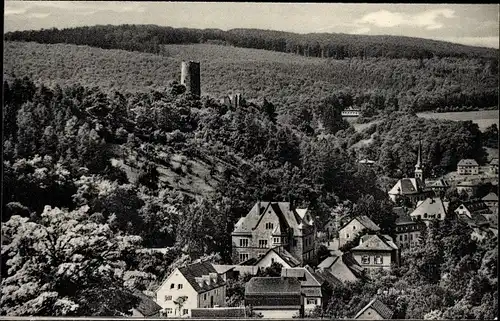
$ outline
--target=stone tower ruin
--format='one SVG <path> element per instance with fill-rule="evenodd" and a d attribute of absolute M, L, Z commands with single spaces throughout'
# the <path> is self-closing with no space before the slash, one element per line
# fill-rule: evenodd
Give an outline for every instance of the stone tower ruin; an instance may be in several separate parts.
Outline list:
<path fill-rule="evenodd" d="M 197 96 L 201 96 L 201 91 L 200 68 L 200 63 L 191 61 L 188 62 L 182 61 L 181 66 L 181 82 L 186 88 L 187 92 Z"/>

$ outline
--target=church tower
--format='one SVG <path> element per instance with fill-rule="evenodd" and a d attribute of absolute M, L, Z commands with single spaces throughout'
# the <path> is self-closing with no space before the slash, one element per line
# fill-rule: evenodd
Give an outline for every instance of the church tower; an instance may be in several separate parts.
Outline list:
<path fill-rule="evenodd" d="M 415 166 L 414 177 L 420 179 L 422 183 L 426 184 L 425 183 L 425 180 L 423 172 L 424 168 L 422 160 L 422 152 L 421 141 L 419 137 L 418 153 L 417 158 L 417 162 Z"/>

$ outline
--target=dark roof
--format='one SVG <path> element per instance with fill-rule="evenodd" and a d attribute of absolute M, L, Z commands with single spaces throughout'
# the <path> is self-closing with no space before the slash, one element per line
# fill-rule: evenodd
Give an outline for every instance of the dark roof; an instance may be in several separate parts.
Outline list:
<path fill-rule="evenodd" d="M 312 269 L 308 266 L 305 267 L 283 268 L 281 272 L 281 277 L 294 277 L 298 279 L 301 283 L 301 287 L 321 287 L 321 281 L 316 279 L 317 277 Z"/>
<path fill-rule="evenodd" d="M 371 307 L 373 309 L 383 317 L 381 318 L 387 319 L 391 319 L 393 315 L 393 311 L 386 306 L 386 305 L 376 298 L 371 301 L 357 313 L 354 319 L 356 319 L 365 311 L 369 308 Z"/>
<path fill-rule="evenodd" d="M 307 297 L 322 297 L 322 294 L 321 287 L 303 287 L 302 289 L 302 293 Z"/>
<path fill-rule="evenodd" d="M 490 163 L 491 165 L 495 165 L 498 166 L 498 158 L 493 158 Z"/>
<path fill-rule="evenodd" d="M 482 199 L 474 199 L 462 203 L 459 207 L 460 209 L 462 205 L 467 208 L 472 215 L 477 214 L 492 214 L 491 210 L 490 209 Z"/>
<path fill-rule="evenodd" d="M 202 262 L 180 267 L 179 270 L 187 280 L 194 289 L 199 293 L 208 291 L 224 285 L 225 283 L 221 276 L 217 272 L 210 262 Z M 217 273 L 217 282 L 210 282 L 210 285 L 204 282 L 202 287 L 197 283 L 196 278 L 209 275 L 209 273 Z"/>
<path fill-rule="evenodd" d="M 473 159 L 463 159 L 459 161 L 458 166 L 478 166 L 478 163 Z"/>
<path fill-rule="evenodd" d="M 351 271 L 355 276 L 359 278 L 362 277 L 363 269 L 356 260 L 353 256 L 351 252 L 347 252 L 342 255 L 342 261 Z"/>
<path fill-rule="evenodd" d="M 358 216 L 353 218 L 346 223 L 340 228 L 342 229 L 349 224 L 354 220 L 356 220 L 368 230 L 371 231 L 379 231 L 380 229 L 380 227 L 373 222 L 368 216 L 362 215 L 363 216 Z"/>
<path fill-rule="evenodd" d="M 401 225 L 416 224 L 411 218 L 411 217 L 404 207 L 394 207 L 393 210 L 394 213 L 398 215 L 397 216 L 396 221 L 395 220 L 396 225 Z"/>
<path fill-rule="evenodd" d="M 319 278 L 321 278 L 323 283 L 327 283 L 331 285 L 332 286 L 338 285 L 342 285 L 344 283 L 337 278 L 328 270 L 322 269 L 318 269 L 316 272 L 316 276 L 317 274 Z"/>
<path fill-rule="evenodd" d="M 134 294 L 138 299 L 138 303 L 135 307 L 135 309 L 139 311 L 143 316 L 148 317 L 154 316 L 159 313 L 159 312 L 162 308 L 154 301 L 154 299 L 144 294 L 139 291 L 135 291 Z"/>
<path fill-rule="evenodd" d="M 258 225 L 261 219 L 266 212 L 271 210 L 276 213 L 279 219 L 279 223 L 281 226 L 281 231 L 284 232 L 288 227 L 293 229 L 295 235 L 300 235 L 300 225 L 305 229 L 310 229 L 314 228 L 305 220 L 301 218 L 296 209 L 292 208 L 289 202 L 257 202 L 246 216 L 238 221 L 233 232 L 234 235 L 243 234 L 250 234 Z"/>
<path fill-rule="evenodd" d="M 434 188 L 441 187 L 449 187 L 450 185 L 447 181 L 441 178 L 435 181 L 431 184 L 430 183 L 430 187 L 436 187 Z"/>
<path fill-rule="evenodd" d="M 388 193 L 392 195 L 407 195 L 418 194 L 426 192 L 425 184 L 418 178 L 403 178 L 398 181 Z"/>
<path fill-rule="evenodd" d="M 296 294 L 300 295 L 301 291 L 301 285 L 300 281 L 296 278 L 291 277 L 287 278 L 279 277 L 254 277 L 246 283 L 245 288 L 245 295 L 267 295 L 272 294 L 291 295 Z"/>
<path fill-rule="evenodd" d="M 318 265 L 318 268 L 322 268 L 327 269 L 331 267 L 339 258 L 339 256 L 334 255 L 326 258 Z"/>

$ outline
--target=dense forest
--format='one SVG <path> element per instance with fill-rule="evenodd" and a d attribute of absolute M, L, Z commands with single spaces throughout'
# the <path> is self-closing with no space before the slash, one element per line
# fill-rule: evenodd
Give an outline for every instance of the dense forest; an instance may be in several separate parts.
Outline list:
<path fill-rule="evenodd" d="M 108 92 L 119 91 L 134 91 L 167 90 L 171 82 L 180 79 L 180 61 L 185 60 L 201 61 L 202 95 L 218 99 L 230 93 L 240 92 L 247 100 L 258 100 L 265 96 L 276 106 L 279 123 L 297 125 L 304 118 L 308 118 L 323 100 L 335 94 L 340 110 L 351 107 L 361 108 L 365 118 L 398 111 L 455 110 L 468 110 L 498 106 L 498 78 L 494 65 L 479 59 L 447 58 L 436 58 L 417 60 L 380 58 L 333 60 L 298 56 L 264 50 L 248 49 L 206 44 L 186 45 L 165 45 L 163 55 L 158 55 L 61 44 L 48 45 L 32 43 L 5 42 L 4 73 L 6 79 L 28 76 L 38 83 L 53 86 L 57 84 L 64 86 L 84 83 L 90 86 L 97 86 Z"/>
<path fill-rule="evenodd" d="M 374 36 L 320 33 L 306 34 L 299 34 L 279 31 L 252 29 L 233 29 L 226 31 L 218 29 L 197 29 L 165 27 L 154 25 L 96 25 L 98 26 L 69 28 L 60 30 L 56 28 L 49 29 L 9 32 L 5 34 L 5 40 L 12 41 L 23 41 L 53 44 L 62 43 L 85 45 L 107 49 L 119 49 L 157 53 L 161 53 L 163 44 L 171 44 L 215 43 L 247 48 L 262 49 L 296 54 L 311 57 L 342 59 L 347 58 L 367 58 L 376 57 L 418 59 L 427 59 L 435 57 L 478 58 L 490 59 L 498 64 L 498 50 L 478 47 L 473 47 L 440 41 L 398 36 Z"/>

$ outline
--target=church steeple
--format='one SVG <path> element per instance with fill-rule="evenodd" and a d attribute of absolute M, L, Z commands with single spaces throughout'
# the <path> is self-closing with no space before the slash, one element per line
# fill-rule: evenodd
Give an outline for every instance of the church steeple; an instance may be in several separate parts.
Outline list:
<path fill-rule="evenodd" d="M 415 166 L 415 178 L 418 178 L 424 183 L 423 169 L 422 154 L 421 140 L 419 135 L 419 140 L 417 158 L 417 162 Z"/>

